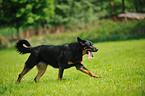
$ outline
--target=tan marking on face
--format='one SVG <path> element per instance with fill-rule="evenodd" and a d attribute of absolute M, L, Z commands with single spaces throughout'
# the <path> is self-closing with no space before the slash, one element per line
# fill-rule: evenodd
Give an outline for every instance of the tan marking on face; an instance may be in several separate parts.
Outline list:
<path fill-rule="evenodd" d="M 84 56 L 87 52 L 88 51 L 93 51 L 90 49 L 85 49 L 83 50 L 83 54 Z"/>

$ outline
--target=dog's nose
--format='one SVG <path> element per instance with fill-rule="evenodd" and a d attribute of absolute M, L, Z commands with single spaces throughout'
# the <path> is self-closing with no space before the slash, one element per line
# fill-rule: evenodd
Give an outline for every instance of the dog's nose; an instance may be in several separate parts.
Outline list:
<path fill-rule="evenodd" d="M 96 51 L 94 52 L 98 51 L 98 48 L 94 48 L 93 51 Z"/>
<path fill-rule="evenodd" d="M 96 51 L 98 51 L 98 48 L 96 48 Z"/>

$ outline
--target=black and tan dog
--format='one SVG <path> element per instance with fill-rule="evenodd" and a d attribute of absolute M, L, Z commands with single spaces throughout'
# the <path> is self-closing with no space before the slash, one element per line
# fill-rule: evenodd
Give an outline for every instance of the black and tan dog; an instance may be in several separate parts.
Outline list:
<path fill-rule="evenodd" d="M 42 45 L 35 47 L 31 47 L 31 46 L 28 41 L 24 40 L 20 40 L 16 45 L 17 50 L 22 54 L 29 53 L 31 53 L 28 59 L 25 63 L 24 69 L 23 70 L 19 75 L 17 81 L 17 83 L 19 83 L 23 76 L 29 71 L 36 65 L 38 69 L 38 73 L 34 80 L 36 81 L 34 82 L 39 82 L 40 77 L 45 73 L 48 64 L 55 68 L 59 68 L 59 72 L 58 77 L 59 81 L 60 81 L 63 75 L 63 73 L 64 69 L 69 68 L 73 66 L 75 66 L 77 70 L 79 70 L 91 76 L 96 77 L 102 77 L 97 75 L 96 75 L 83 66 L 82 61 L 82 59 L 83 55 L 88 54 L 88 58 L 90 58 L 94 55 L 90 52 L 97 52 L 98 50 L 98 49 L 94 47 L 92 42 L 87 40 L 81 40 L 78 36 L 77 41 L 78 39 L 78 43 L 65 44 L 61 45 L 56 45 L 58 46 L 52 45 Z M 28 47 L 24 47 L 23 45 L 24 44 Z"/>

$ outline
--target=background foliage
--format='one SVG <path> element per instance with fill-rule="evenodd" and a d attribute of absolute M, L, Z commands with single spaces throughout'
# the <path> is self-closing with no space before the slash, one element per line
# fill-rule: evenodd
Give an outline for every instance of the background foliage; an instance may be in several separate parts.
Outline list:
<path fill-rule="evenodd" d="M 3 41 L 10 41 L 18 39 L 21 39 L 19 33 L 27 30 L 32 29 L 32 31 L 35 31 L 35 35 L 39 35 L 38 33 L 39 29 L 43 29 L 42 32 L 46 34 L 47 32 L 45 31 L 49 30 L 50 33 L 58 33 L 55 31 L 62 29 L 67 29 L 73 33 L 75 31 L 78 36 L 82 36 L 85 39 L 90 39 L 93 41 L 97 41 L 118 40 L 122 40 L 134 38 L 143 38 L 144 36 L 144 21 L 138 21 L 140 22 L 135 21 L 132 23 L 126 23 L 118 22 L 116 23 L 112 21 L 107 20 L 107 19 L 111 19 L 121 13 L 123 13 L 127 11 L 130 12 L 145 12 L 145 5 L 144 7 L 145 1 L 143 0 L 0 0 L 0 34 L 3 35 L 3 36 L 0 36 L 0 40 L 1 44 L 4 44 Z M 8 38 L 8 40 L 3 40 L 2 41 L 4 35 L 6 39 Z M 17 38 L 13 39 L 16 34 Z M 47 38 L 50 38 L 49 34 Z"/>
<path fill-rule="evenodd" d="M 32 25 L 32 24 L 36 26 L 37 25 L 43 25 L 47 23 L 50 19 L 50 15 L 51 17 L 54 13 L 54 9 L 53 0 L 5 0 L 1 0 L 0 5 L 0 26 L 3 27 L 1 26 L 15 27 L 17 30 L 17 34 L 19 39 L 19 29 L 20 27 L 24 27 Z"/>
<path fill-rule="evenodd" d="M 69 32 L 65 32 L 60 34 L 50 34 L 46 36 L 39 36 L 33 37 L 30 39 L 33 43 L 34 45 L 45 44 L 62 44 L 67 43 L 76 42 L 76 37 L 78 37 L 78 36 L 84 39 L 90 40 L 94 42 L 111 41 L 121 40 L 136 39 L 144 38 L 145 36 L 145 30 L 144 32 L 145 25 L 144 21 L 140 21 L 140 22 L 137 21 L 125 23 L 114 22 L 111 20 L 104 20 L 97 22 L 94 27 L 91 28 L 84 31 Z M 38 41 L 38 42 L 35 41 L 39 40 Z"/>
<path fill-rule="evenodd" d="M 54 0 L 56 1 L 52 0 L 1 0 L 0 3 L 0 26 L 14 27 L 18 29 L 20 27 L 24 27 L 26 28 L 31 25 L 32 26 L 33 24 L 34 28 L 35 28 L 39 26 L 44 26 L 45 23 L 48 26 L 46 27 L 54 26 L 58 26 L 62 25 L 69 26 L 73 26 L 74 24 L 79 25 L 80 23 L 83 27 L 84 25 L 84 23 L 93 22 L 97 22 L 95 21 L 103 17 L 109 17 L 126 11 L 133 12 L 145 12 L 145 5 L 144 7 L 145 1 L 143 0 Z"/>

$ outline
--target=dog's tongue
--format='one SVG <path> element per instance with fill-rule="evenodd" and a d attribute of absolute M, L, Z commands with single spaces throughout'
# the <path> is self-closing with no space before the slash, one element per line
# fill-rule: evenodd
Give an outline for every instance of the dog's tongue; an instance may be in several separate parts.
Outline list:
<path fill-rule="evenodd" d="M 89 50 L 88 52 L 88 58 L 91 59 L 92 58 L 92 54 Z"/>

